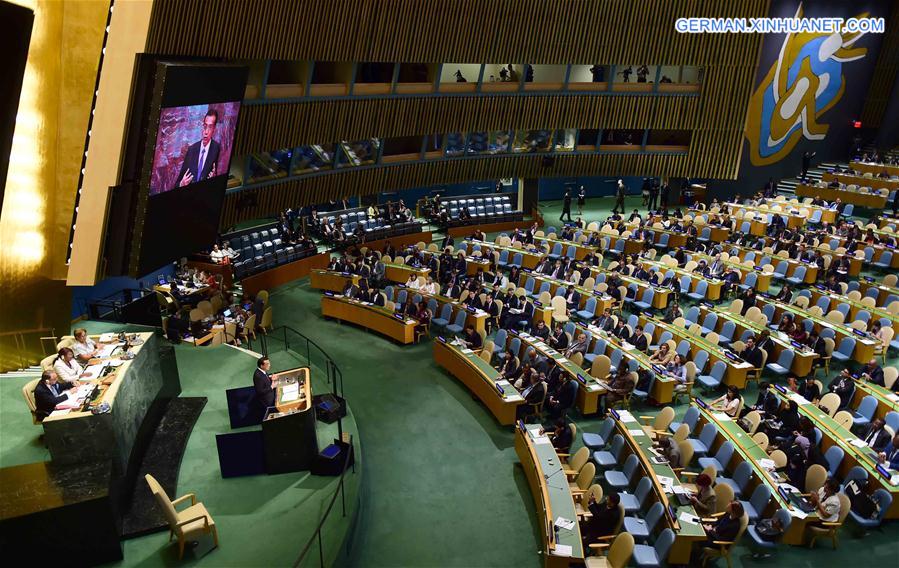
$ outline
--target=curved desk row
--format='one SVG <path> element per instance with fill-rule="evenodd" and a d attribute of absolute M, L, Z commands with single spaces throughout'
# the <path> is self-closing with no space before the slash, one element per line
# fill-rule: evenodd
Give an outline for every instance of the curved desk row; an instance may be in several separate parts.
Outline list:
<path fill-rule="evenodd" d="M 310 273 L 310 287 L 314 289 L 328 290 L 337 293 L 342 293 L 347 283 L 351 282 L 357 286 L 362 277 L 360 275 L 323 269 L 313 269 Z"/>
<path fill-rule="evenodd" d="M 415 337 L 414 329 L 419 324 L 417 320 L 396 315 L 393 311 L 371 304 L 345 298 L 340 296 L 324 295 L 321 300 L 322 316 L 352 323 L 377 332 L 402 344 L 414 343 Z"/>
<path fill-rule="evenodd" d="M 505 425 L 514 424 L 518 407 L 526 402 L 513 385 L 500 377 L 500 373 L 474 351 L 449 342 L 438 337 L 433 343 L 433 355 L 436 363 L 462 382 L 471 392 L 477 396 L 492 413 L 500 424 Z"/>
<path fill-rule="evenodd" d="M 538 425 L 525 425 L 520 421 L 515 433 L 515 450 L 529 484 L 535 503 L 537 516 L 541 530 L 541 552 L 544 558 L 544 566 L 548 568 L 568 567 L 572 562 L 582 564 L 584 558 L 583 545 L 573 498 L 561 461 L 548 437 L 540 434 L 542 427 Z M 556 527 L 556 520 L 561 518 L 573 522 L 573 528 Z"/>
<path fill-rule="evenodd" d="M 844 451 L 844 457 L 838 471 L 841 478 L 845 477 L 851 468 L 857 465 L 862 467 L 868 474 L 869 482 L 866 486 L 872 491 L 879 487 L 889 492 L 893 499 L 892 506 L 885 512 L 885 517 L 890 519 L 899 518 L 899 472 L 887 470 L 878 465 L 876 452 L 851 432 L 842 426 L 818 407 L 798 394 L 779 387 L 769 387 L 770 391 L 776 394 L 780 401 L 792 400 L 797 402 L 800 414 L 808 418 L 822 433 L 821 448 L 822 453 L 827 451 L 831 446 L 837 445 Z M 897 485 L 891 484 L 891 478 L 896 480 Z"/>

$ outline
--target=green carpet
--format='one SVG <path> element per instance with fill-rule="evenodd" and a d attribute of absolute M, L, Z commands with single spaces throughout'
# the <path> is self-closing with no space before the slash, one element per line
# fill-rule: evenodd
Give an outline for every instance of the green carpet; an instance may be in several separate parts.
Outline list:
<path fill-rule="evenodd" d="M 337 361 L 344 375 L 346 395 L 355 415 L 365 459 L 360 516 L 349 556 L 339 565 L 362 566 L 538 566 L 544 562 L 538 551 L 539 532 L 532 497 L 514 453 L 511 428 L 499 426 L 491 415 L 460 383 L 433 364 L 430 341 L 403 348 L 382 337 L 351 326 L 321 319 L 318 293 L 301 280 L 272 291 L 275 325 L 288 325 L 311 337 Z M 180 347 L 178 353 L 185 396 L 221 392 L 219 402 L 212 396 L 190 440 L 181 473 L 181 489 L 196 490 L 222 525 L 222 547 L 202 559 L 202 564 L 229 566 L 287 565 L 295 558 L 301 539 L 295 536 L 295 528 L 310 521 L 290 516 L 285 503 L 303 501 L 314 488 L 304 484 L 303 476 L 277 476 L 239 481 L 218 479 L 213 434 L 227 430 L 222 389 L 232 384 L 248 384 L 250 373 L 198 348 L 185 355 Z M 899 532 L 894 521 L 860 540 L 851 526 L 844 527 L 836 552 L 823 542 L 815 549 L 780 547 L 775 558 L 764 561 L 750 560 L 745 546 L 735 549 L 733 566 L 838 567 L 860 560 L 869 565 L 890 566 L 899 558 Z M 163 535 L 154 535 L 126 542 L 126 565 L 158 566 L 176 563 Z M 7 432 L 6 412 L 22 413 L 15 385 L 0 384 L 0 432 Z M 612 198 L 590 198 L 583 220 L 605 219 L 613 203 Z M 40 453 L 40 449 L 0 440 L 2 451 L 22 460 Z M 559 202 L 541 204 L 546 223 L 558 227 Z M 599 420 L 574 416 L 580 430 L 596 428 Z M 654 414 L 652 407 L 636 407 L 640 414 Z M 639 197 L 627 201 L 629 210 L 639 206 Z M 755 400 L 754 386 L 745 393 L 747 400 Z M 676 408 L 680 417 L 687 405 Z"/>

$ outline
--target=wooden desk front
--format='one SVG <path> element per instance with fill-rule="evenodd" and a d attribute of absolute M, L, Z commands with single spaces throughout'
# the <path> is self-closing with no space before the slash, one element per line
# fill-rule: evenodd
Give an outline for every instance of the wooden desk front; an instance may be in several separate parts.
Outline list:
<path fill-rule="evenodd" d="M 342 293 L 347 283 L 351 281 L 354 285 L 358 286 L 361 276 L 356 274 L 345 273 L 321 269 L 313 269 L 310 273 L 310 287 L 314 289 L 328 290 L 337 293 Z"/>
<path fill-rule="evenodd" d="M 362 327 L 373 330 L 402 344 L 409 344 L 414 342 L 414 330 L 418 322 L 410 318 L 397 319 L 392 312 L 381 307 L 365 305 L 359 302 L 336 296 L 330 296 L 324 295 L 321 301 L 322 316 L 353 323 Z"/>
<path fill-rule="evenodd" d="M 526 402 L 514 386 L 504 379 L 500 380 L 501 374 L 474 352 L 466 353 L 459 347 L 438 339 L 433 342 L 433 354 L 435 362 L 463 383 L 472 393 L 476 395 L 502 425 L 515 424 L 517 408 Z M 502 395 L 497 389 L 497 383 L 505 391 Z"/>

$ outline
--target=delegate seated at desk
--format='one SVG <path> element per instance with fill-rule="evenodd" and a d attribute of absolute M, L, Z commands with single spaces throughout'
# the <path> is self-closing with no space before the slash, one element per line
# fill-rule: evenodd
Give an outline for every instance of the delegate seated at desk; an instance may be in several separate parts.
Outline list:
<path fill-rule="evenodd" d="M 87 336 L 87 331 L 83 328 L 78 328 L 74 330 L 75 342 L 73 346 L 74 353 L 79 362 L 87 363 L 89 360 L 98 356 L 99 350 L 95 342 Z"/>
<path fill-rule="evenodd" d="M 886 446 L 883 452 L 880 453 L 878 457 L 878 462 L 891 470 L 899 470 L 899 433 L 893 436 L 891 443 Z"/>
<path fill-rule="evenodd" d="M 56 406 L 68 399 L 64 391 L 73 387 L 76 383 L 63 382 L 59 382 L 57 373 L 52 370 L 47 370 L 42 373 L 41 380 L 36 387 L 33 394 L 34 394 L 36 409 L 35 415 L 38 420 L 42 421 L 53 412 Z"/>
<path fill-rule="evenodd" d="M 275 406 L 275 391 L 272 386 L 272 376 L 269 372 L 271 365 L 270 361 L 268 357 L 260 357 L 257 362 L 257 368 L 254 374 L 253 379 L 254 385 L 258 400 L 265 409 Z"/>
<path fill-rule="evenodd" d="M 74 351 L 70 348 L 64 347 L 59 350 L 57 358 L 53 362 L 53 368 L 62 382 L 73 383 L 83 377 L 88 379 L 91 373 L 85 372 L 80 364 L 76 361 Z"/>

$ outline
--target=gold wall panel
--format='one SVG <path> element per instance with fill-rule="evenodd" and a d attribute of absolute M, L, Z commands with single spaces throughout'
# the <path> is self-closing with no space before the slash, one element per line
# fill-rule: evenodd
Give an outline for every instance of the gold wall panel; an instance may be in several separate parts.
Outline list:
<path fill-rule="evenodd" d="M 357 170 L 349 168 L 325 174 L 291 180 L 251 190 L 257 199 L 256 207 L 241 209 L 238 205 L 247 192 L 236 192 L 226 196 L 220 225 L 225 228 L 241 221 L 272 215 L 287 208 L 323 203 L 346 196 L 375 194 L 390 189 L 406 189 L 448 183 L 515 177 L 525 178 L 594 175 L 639 175 L 645 171 L 653 171 L 662 176 L 675 177 L 690 175 L 701 175 L 689 166 L 691 153 L 678 155 L 557 155 L 552 167 L 543 166 L 543 154 L 510 155 L 476 159 L 461 159 L 420 163 L 391 165 Z"/>
<path fill-rule="evenodd" d="M 0 223 L 0 371 L 21 366 L 23 362 L 36 363 L 42 355 L 39 338 L 53 329 L 58 333 L 67 333 L 71 320 L 71 294 L 64 286 L 66 252 L 89 112 L 109 6 L 107 2 L 59 2 L 50 0 L 16 2 L 33 9 L 35 16 L 12 147 L 9 172 Z M 21 353 L 15 352 L 23 346 L 15 341 L 17 331 L 25 344 Z"/>
<path fill-rule="evenodd" d="M 160 54 L 255 59 L 410 62 L 507 62 L 553 64 L 622 62 L 677 65 L 718 64 L 719 54 L 740 38 L 734 34 L 678 34 L 673 27 L 676 18 L 692 16 L 736 16 L 757 17 L 767 15 L 768 0 L 474 0 L 192 0 L 155 0 L 147 51 Z"/>

